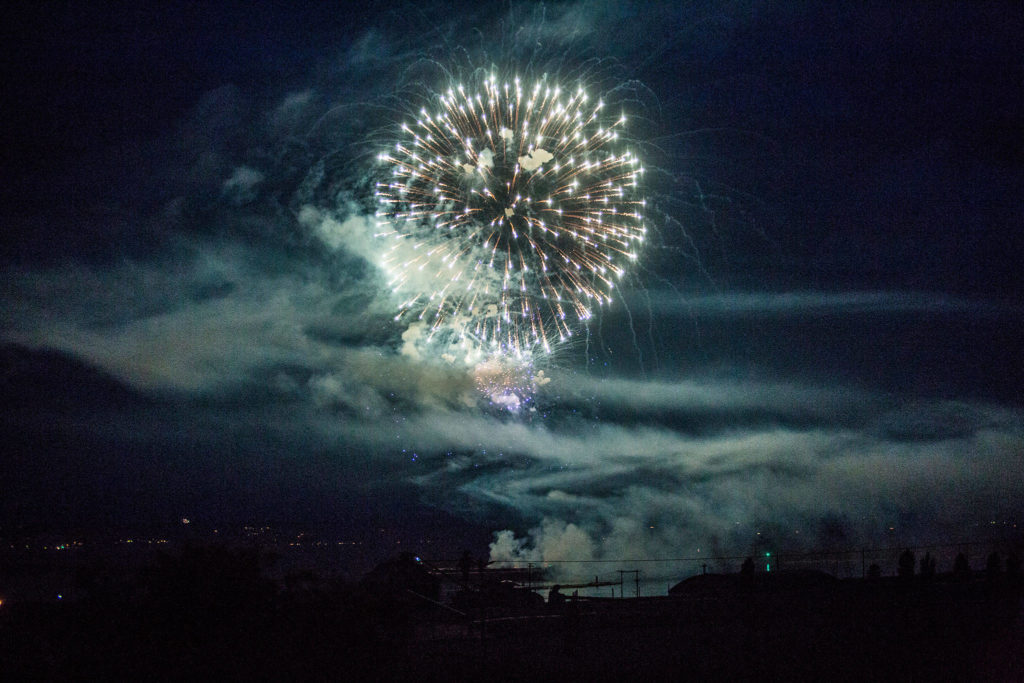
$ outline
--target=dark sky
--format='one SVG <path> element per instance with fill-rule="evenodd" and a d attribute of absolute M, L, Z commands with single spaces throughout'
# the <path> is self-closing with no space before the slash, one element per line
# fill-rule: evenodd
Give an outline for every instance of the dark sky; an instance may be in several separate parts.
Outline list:
<path fill-rule="evenodd" d="M 789 550 L 959 541 L 1009 523 L 1022 523 L 1024 295 L 1024 10 L 1019 3 L 568 2 L 536 6 L 501 3 L 360 3 L 358 12 L 319 3 L 54 3 L 3 9 L 0 61 L 5 94 L 0 116 L 0 243 L 3 394 L 0 531 L 168 525 L 184 515 L 214 524 L 270 520 L 357 535 L 384 525 L 408 536 L 440 536 L 452 547 L 494 539 L 493 557 L 588 559 L 747 552 L 761 542 Z M 412 344 L 415 329 L 396 323 L 371 232 L 373 158 L 415 95 L 448 87 L 442 75 L 468 65 L 589 75 L 589 87 L 630 110 L 630 139 L 645 162 L 650 239 L 618 302 L 552 355 L 535 360 L 551 382 L 538 388 L 531 409 L 512 415 L 483 406 L 468 369 Z"/>

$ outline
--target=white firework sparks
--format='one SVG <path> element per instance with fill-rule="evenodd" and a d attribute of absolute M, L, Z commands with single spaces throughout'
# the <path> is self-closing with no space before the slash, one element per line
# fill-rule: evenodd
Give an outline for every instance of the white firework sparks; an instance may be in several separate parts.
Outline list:
<path fill-rule="evenodd" d="M 387 241 L 382 260 L 392 290 L 401 300 L 396 320 L 423 320 L 434 334 L 451 333 L 454 339 L 471 339 L 489 352 L 522 356 L 542 347 L 545 351 L 572 335 L 574 325 L 591 317 L 594 307 L 612 303 L 615 285 L 636 258 L 645 233 L 639 182 L 644 170 L 637 156 L 619 139 L 626 122 L 625 114 L 607 116 L 602 101 L 592 102 L 582 86 L 570 92 L 542 78 L 527 88 L 518 78 L 503 83 L 491 74 L 466 87 L 458 85 L 439 96 L 436 110 L 422 109 L 414 121 L 402 124 L 400 140 L 378 157 L 389 176 L 376 184 L 378 237 Z"/>

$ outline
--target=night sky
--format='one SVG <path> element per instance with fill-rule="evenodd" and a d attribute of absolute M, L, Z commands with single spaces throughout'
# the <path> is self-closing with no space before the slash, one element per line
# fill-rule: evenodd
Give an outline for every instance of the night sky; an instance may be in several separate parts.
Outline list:
<path fill-rule="evenodd" d="M 273 522 L 357 537 L 383 527 L 411 540 L 430 535 L 446 553 L 468 545 L 497 559 L 614 559 L 746 554 L 764 546 L 790 551 L 981 540 L 1024 519 L 1024 268 L 1024 7 L 1019 3 L 567 2 L 538 6 L 501 3 L 358 3 L 358 11 L 322 3 L 48 3 L 2 9 L 0 137 L 0 383 L 0 532 L 169 527 L 185 516 L 209 525 Z M 372 225 L 374 162 L 413 92 L 445 89 L 444 69 L 465 64 L 588 71 L 593 93 L 628 93 L 629 134 L 645 164 L 650 238 L 618 301 L 536 365 L 551 379 L 518 414 L 484 405 L 467 370 L 412 348 L 377 265 Z"/>

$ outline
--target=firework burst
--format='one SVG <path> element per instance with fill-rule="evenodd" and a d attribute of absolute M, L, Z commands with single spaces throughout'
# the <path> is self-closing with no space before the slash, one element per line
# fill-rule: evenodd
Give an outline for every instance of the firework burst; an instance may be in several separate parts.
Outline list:
<path fill-rule="evenodd" d="M 398 142 L 378 156 L 383 178 L 376 185 L 378 239 L 386 240 L 382 260 L 392 290 L 401 302 L 396 320 L 423 321 L 431 332 L 480 345 L 487 352 L 521 357 L 541 348 L 546 351 L 572 335 L 574 327 L 592 316 L 594 308 L 612 303 L 615 285 L 636 258 L 645 234 L 640 181 L 644 169 L 638 158 L 619 138 L 626 124 L 626 114 L 606 114 L 603 101 L 592 101 L 583 87 L 567 90 L 542 78 L 527 86 L 517 77 L 506 83 L 489 74 L 436 96 L 435 109 L 422 108 L 414 120 L 402 124 Z"/>

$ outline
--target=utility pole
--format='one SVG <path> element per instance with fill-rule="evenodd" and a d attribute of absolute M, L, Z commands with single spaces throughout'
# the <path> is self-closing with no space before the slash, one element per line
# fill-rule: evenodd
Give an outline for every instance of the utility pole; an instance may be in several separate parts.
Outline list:
<path fill-rule="evenodd" d="M 632 570 L 618 570 L 620 577 L 620 597 L 624 597 L 624 573 L 633 573 L 635 577 L 635 595 L 638 599 L 640 595 L 639 582 L 639 576 L 640 570 L 636 569 Z"/>

